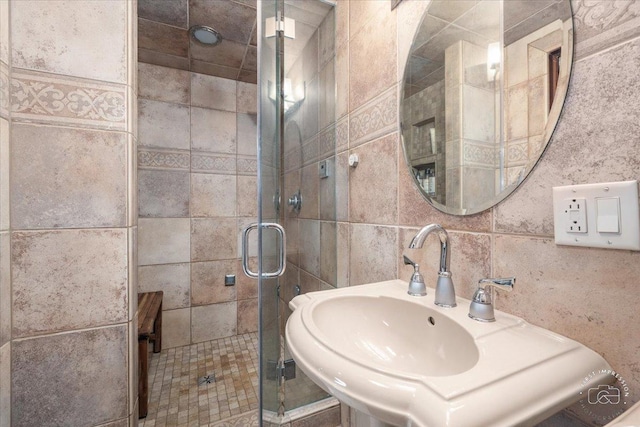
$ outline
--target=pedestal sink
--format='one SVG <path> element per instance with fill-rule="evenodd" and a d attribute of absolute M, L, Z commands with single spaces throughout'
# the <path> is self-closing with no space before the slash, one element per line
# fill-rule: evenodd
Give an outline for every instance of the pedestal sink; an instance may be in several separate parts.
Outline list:
<path fill-rule="evenodd" d="M 289 302 L 293 312 L 288 321 L 286 331 L 289 348 L 299 367 L 318 385 L 346 404 L 382 422 L 396 426 L 455 427 L 533 425 L 580 399 L 585 376 L 594 374 L 606 383 L 606 374 L 597 373 L 611 368 L 603 358 L 580 343 L 530 324 L 514 316 L 496 310 L 496 323 L 481 323 L 467 317 L 469 301 L 458 298 L 458 307 L 445 309 L 433 305 L 433 289 L 425 298 L 406 295 L 406 282 L 395 280 L 373 284 L 300 295 Z"/>
<path fill-rule="evenodd" d="M 447 317 L 440 315 L 436 309 L 417 303 L 417 299 L 407 301 L 386 297 L 379 297 L 346 295 L 319 301 L 312 311 L 312 321 L 317 329 L 327 338 L 326 343 L 335 351 L 353 362 L 386 372 L 394 370 L 403 373 L 430 376 L 447 376 L 461 373 L 473 367 L 478 361 L 479 353 L 473 337 L 459 324 Z"/>

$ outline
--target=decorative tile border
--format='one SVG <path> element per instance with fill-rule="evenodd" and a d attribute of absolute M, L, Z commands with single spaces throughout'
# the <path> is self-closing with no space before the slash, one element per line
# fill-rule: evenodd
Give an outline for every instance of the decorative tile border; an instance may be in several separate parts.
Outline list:
<path fill-rule="evenodd" d="M 638 2 L 630 0 L 607 1 L 571 0 L 576 38 L 576 52 L 573 57 L 577 60 L 598 52 L 615 45 L 632 39 L 640 35 L 640 9 Z"/>
<path fill-rule="evenodd" d="M 322 159 L 331 156 L 335 154 L 336 140 L 336 126 L 333 124 L 328 127 L 319 133 L 318 138 L 319 157 Z"/>
<path fill-rule="evenodd" d="M 303 142 L 302 149 L 302 157 L 303 167 L 317 160 L 319 156 L 318 136 L 314 136 Z"/>
<path fill-rule="evenodd" d="M 172 150 L 162 149 L 140 148 L 138 150 L 138 168 L 145 169 L 179 170 L 190 171 L 190 156 L 188 150 Z"/>
<path fill-rule="evenodd" d="M 209 424 L 209 427 L 258 427 L 259 423 L 257 411 L 252 411 L 250 412 L 241 414 L 237 416 L 211 424 Z"/>
<path fill-rule="evenodd" d="M 339 121 L 336 126 L 336 151 L 340 152 L 348 149 L 349 141 L 349 123 L 348 116 L 346 116 Z"/>
<path fill-rule="evenodd" d="M 197 152 L 191 152 L 191 172 L 212 173 L 236 174 L 236 155 Z"/>
<path fill-rule="evenodd" d="M 389 133 L 397 131 L 397 112 L 398 106 L 397 91 L 397 87 L 393 86 L 385 92 L 353 112 L 350 116 L 349 130 L 350 148 L 355 147 Z"/>
<path fill-rule="evenodd" d="M 185 150 L 140 147 L 138 150 L 138 165 L 140 169 L 175 170 L 179 170 L 203 173 L 219 173 L 226 174 L 255 175 L 257 174 L 257 156 L 238 156 L 237 159 L 235 154 L 221 154 L 215 153 L 193 152 Z"/>
<path fill-rule="evenodd" d="M 126 130 L 126 113 L 127 109 L 126 86 L 31 71 L 14 69 L 11 80 L 11 88 L 10 101 L 13 120 L 46 123 L 69 124 L 94 128 L 120 130 Z"/>
<path fill-rule="evenodd" d="M 523 141 L 515 141 L 507 143 L 507 167 L 520 166 L 524 165 L 528 162 L 529 158 L 528 154 L 529 150 L 529 144 L 527 138 Z"/>
<path fill-rule="evenodd" d="M 257 157 L 253 156 L 237 156 L 237 175 L 244 175 L 253 176 L 257 175 L 258 163 Z"/>
<path fill-rule="evenodd" d="M 284 153 L 284 168 L 285 172 L 290 172 L 300 168 L 302 166 L 301 151 L 300 146 L 292 148 L 294 149 L 289 150 Z"/>
<path fill-rule="evenodd" d="M 481 144 L 473 143 L 469 141 L 464 141 L 463 156 L 464 165 L 486 166 L 493 167 L 495 163 L 495 158 L 496 152 L 495 147 Z"/>

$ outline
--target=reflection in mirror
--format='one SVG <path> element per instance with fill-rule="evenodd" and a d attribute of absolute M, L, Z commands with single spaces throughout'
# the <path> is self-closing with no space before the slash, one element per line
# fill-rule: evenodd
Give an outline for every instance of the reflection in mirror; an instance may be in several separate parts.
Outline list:
<path fill-rule="evenodd" d="M 395 9 L 399 4 L 402 0 L 391 0 L 391 10 Z"/>
<path fill-rule="evenodd" d="M 477 213 L 494 205 L 511 193 L 525 178 L 542 154 L 556 125 L 567 90 L 572 56 L 572 24 L 569 0 L 479 0 L 459 1 L 433 0 L 416 31 L 406 65 L 402 91 L 401 122 L 404 151 L 409 170 L 424 196 L 436 207 L 444 212 L 461 215 Z"/>

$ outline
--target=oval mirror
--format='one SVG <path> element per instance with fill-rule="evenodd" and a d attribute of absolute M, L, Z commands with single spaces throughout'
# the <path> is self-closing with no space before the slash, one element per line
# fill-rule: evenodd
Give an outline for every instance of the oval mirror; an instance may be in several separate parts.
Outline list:
<path fill-rule="evenodd" d="M 400 109 L 401 131 L 404 151 L 409 170 L 421 192 L 432 205 L 444 212 L 459 215 L 474 214 L 494 206 L 517 188 L 531 171 L 546 147 L 559 117 L 567 90 L 573 54 L 573 24 L 569 0 L 472 0 L 466 1 L 432 0 L 416 31 L 405 68 Z"/>

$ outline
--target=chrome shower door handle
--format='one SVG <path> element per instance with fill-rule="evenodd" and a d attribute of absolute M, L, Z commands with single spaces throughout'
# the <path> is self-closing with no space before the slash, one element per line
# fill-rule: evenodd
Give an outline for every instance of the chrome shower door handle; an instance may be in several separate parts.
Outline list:
<path fill-rule="evenodd" d="M 249 252 L 248 248 L 249 244 L 248 239 L 250 231 L 259 227 L 263 229 L 274 229 L 280 235 L 278 253 L 279 251 L 279 262 L 278 269 L 273 272 L 263 273 L 262 278 L 275 278 L 283 275 L 286 269 L 286 234 L 284 228 L 280 225 L 276 223 L 255 223 L 249 225 L 243 230 L 242 247 L 242 265 L 245 275 L 252 278 L 259 278 L 261 275 L 250 270 L 249 265 Z"/>
<path fill-rule="evenodd" d="M 278 253 L 279 251 L 279 263 L 278 268 L 276 271 L 268 273 L 262 273 L 262 278 L 274 278 L 279 277 L 283 275 L 286 269 L 286 233 L 284 229 L 280 224 L 276 223 L 263 223 L 260 225 L 262 229 L 273 229 L 280 235 Z M 248 263 L 248 256 L 247 261 Z"/>
<path fill-rule="evenodd" d="M 244 274 L 249 277 L 253 278 L 257 278 L 259 277 L 258 273 L 251 271 L 249 267 L 249 260 L 248 239 L 250 231 L 257 228 L 259 224 L 255 223 L 251 224 L 244 228 L 243 232 L 242 245 L 242 266 Z"/>

